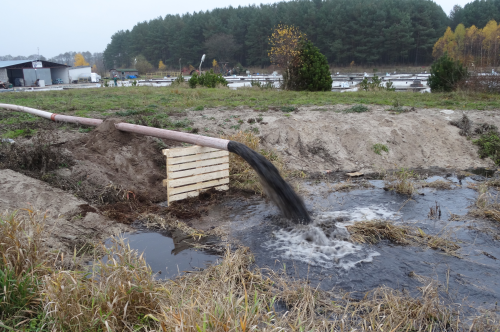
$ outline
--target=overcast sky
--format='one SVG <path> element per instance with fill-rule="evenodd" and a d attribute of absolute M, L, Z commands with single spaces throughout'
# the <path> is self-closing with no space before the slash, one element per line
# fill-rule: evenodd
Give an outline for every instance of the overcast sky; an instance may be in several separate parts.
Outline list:
<path fill-rule="evenodd" d="M 110 41 L 110 36 L 119 30 L 131 29 L 138 22 L 146 21 L 168 14 L 176 14 L 224 7 L 278 2 L 274 0 L 218 0 L 214 1 L 198 0 L 170 1 L 160 0 L 89 0 L 78 2 L 63 0 L 32 0 L 16 1 L 0 0 L 1 25 L 3 28 L 0 34 L 0 55 L 26 56 L 37 53 L 37 47 L 41 48 L 40 53 L 48 58 L 68 51 L 81 51 L 102 52 Z M 455 4 L 463 6 L 471 0 L 435 0 L 443 9 L 447 15 Z"/>

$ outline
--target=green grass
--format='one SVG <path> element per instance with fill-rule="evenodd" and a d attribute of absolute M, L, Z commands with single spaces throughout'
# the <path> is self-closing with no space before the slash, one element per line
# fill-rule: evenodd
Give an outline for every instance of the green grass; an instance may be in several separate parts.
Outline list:
<path fill-rule="evenodd" d="M 479 146 L 478 154 L 482 158 L 490 157 L 498 166 L 500 163 L 500 138 L 497 132 L 493 130 L 481 135 L 479 139 L 473 140 L 473 143 Z"/>
<path fill-rule="evenodd" d="M 381 155 L 382 150 L 383 151 L 387 153 L 389 152 L 389 150 L 387 146 L 383 144 L 377 143 L 372 146 L 372 149 L 376 154 Z"/>
<path fill-rule="evenodd" d="M 361 113 L 370 111 L 368 109 L 365 105 L 359 104 L 357 105 L 355 105 L 343 111 L 345 113 Z"/>
<path fill-rule="evenodd" d="M 104 113 L 110 110 L 141 110 L 154 108 L 157 112 L 168 111 L 180 111 L 190 108 L 213 108 L 226 107 L 230 109 L 240 106 L 245 106 L 259 110 L 267 110 L 269 106 L 282 108 L 305 105 L 311 105 L 360 104 L 393 105 L 396 98 L 402 106 L 413 106 L 419 108 L 431 108 L 492 110 L 500 108 L 500 94 L 470 94 L 458 92 L 450 93 L 425 93 L 377 91 L 346 93 L 318 92 L 304 92 L 250 89 L 231 90 L 227 89 L 211 89 L 205 88 L 193 89 L 173 87 L 137 87 L 133 89 L 126 88 L 108 89 L 83 89 L 67 91 L 47 91 L 42 93 L 20 92 L 1 93 L 0 98 L 0 103 L 6 103 L 26 106 L 62 114 L 72 114 L 77 111 L 86 111 L 91 115 L 96 112 Z"/>
<path fill-rule="evenodd" d="M 4 138 L 8 138 L 12 139 L 20 137 L 32 136 L 36 131 L 37 130 L 25 129 L 17 129 L 15 130 L 10 130 L 3 134 L 2 135 L 1 137 Z"/>

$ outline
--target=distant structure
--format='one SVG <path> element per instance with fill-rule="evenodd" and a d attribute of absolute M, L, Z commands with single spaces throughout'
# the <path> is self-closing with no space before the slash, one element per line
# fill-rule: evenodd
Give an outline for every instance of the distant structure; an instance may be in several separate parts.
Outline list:
<path fill-rule="evenodd" d="M 64 83 L 69 83 L 69 74 L 68 70 L 69 66 L 47 61 L 33 59 L 35 60 L 22 60 L 0 61 L 0 81 L 11 83 L 13 86 L 24 87 L 29 87 L 41 85 L 52 85 L 52 82 L 56 80 L 60 80 Z"/>
<path fill-rule="evenodd" d="M 70 82 L 73 83 L 77 83 L 82 80 L 88 80 L 91 75 L 91 67 L 89 66 L 76 66 L 78 67 L 73 67 L 69 68 L 69 74 Z"/>
<path fill-rule="evenodd" d="M 110 74 L 110 77 L 114 77 L 116 75 L 118 78 L 123 79 L 121 78 L 125 79 L 129 76 L 138 76 L 138 70 L 136 69 L 116 68 L 118 69 L 111 69 L 109 70 Z"/>

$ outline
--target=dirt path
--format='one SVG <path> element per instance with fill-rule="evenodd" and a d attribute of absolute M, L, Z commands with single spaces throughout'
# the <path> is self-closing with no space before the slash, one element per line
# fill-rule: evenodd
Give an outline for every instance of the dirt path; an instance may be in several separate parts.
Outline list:
<path fill-rule="evenodd" d="M 478 158 L 477 147 L 464 137 L 459 135 L 459 129 L 449 124 L 450 120 L 462 118 L 462 111 L 445 111 L 437 109 L 417 109 L 413 112 L 393 114 L 376 105 L 368 106 L 370 111 L 365 113 L 344 113 L 345 104 L 321 108 L 300 107 L 297 112 L 286 113 L 278 109 L 271 109 L 265 112 L 248 109 L 191 111 L 186 114 L 194 123 L 193 127 L 198 128 L 201 134 L 205 132 L 214 135 L 222 133 L 231 134 L 239 130 L 251 130 L 258 132 L 264 147 L 275 149 L 282 154 L 290 168 L 304 170 L 309 172 L 328 171 L 355 171 L 369 172 L 400 167 L 419 168 L 440 167 L 458 169 L 465 169 L 471 167 L 490 167 L 494 166 L 491 160 Z M 478 123 L 485 122 L 500 126 L 500 115 L 489 111 L 465 111 L 471 120 Z M 390 152 L 373 153 L 373 144 L 385 144 Z"/>

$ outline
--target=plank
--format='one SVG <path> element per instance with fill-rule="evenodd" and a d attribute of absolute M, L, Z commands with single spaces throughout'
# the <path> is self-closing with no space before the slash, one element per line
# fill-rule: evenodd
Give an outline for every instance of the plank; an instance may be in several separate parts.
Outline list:
<path fill-rule="evenodd" d="M 186 198 L 199 196 L 200 192 L 206 191 L 207 189 L 203 190 L 200 190 L 183 193 L 175 195 L 169 197 L 169 203 L 175 201 L 181 200 Z M 224 185 L 222 186 L 215 187 L 216 190 L 228 190 L 230 186 Z"/>
<path fill-rule="evenodd" d="M 188 156 L 173 158 L 167 158 L 167 166 L 177 164 L 191 162 L 200 160 L 204 160 L 214 158 L 228 156 L 230 152 L 222 150 L 221 150 L 213 152 L 200 154 Z"/>
<path fill-rule="evenodd" d="M 169 188 L 182 186 L 194 183 L 206 181 L 221 178 L 230 176 L 229 175 L 229 170 L 225 170 L 221 171 L 204 174 L 188 177 L 177 179 L 171 180 L 167 179 Z"/>
<path fill-rule="evenodd" d="M 168 195 L 172 195 L 189 191 L 208 188 L 210 187 L 222 185 L 230 183 L 229 182 L 229 178 L 221 178 L 223 179 L 218 179 L 205 182 L 188 185 L 179 187 L 172 188 L 168 188 Z M 163 184 L 164 186 L 168 186 L 168 180 L 163 180 Z"/>
<path fill-rule="evenodd" d="M 174 171 L 185 170 L 194 168 L 198 167 L 209 166 L 226 163 L 229 163 L 229 156 L 219 158 L 203 160 L 192 162 L 186 163 L 173 165 L 169 165 L 168 167 L 168 171 Z"/>
<path fill-rule="evenodd" d="M 221 151 L 218 149 L 209 147 L 205 147 L 196 145 L 195 146 L 180 148 L 166 149 L 162 150 L 164 156 L 171 157 L 185 156 L 195 154 L 212 152 L 217 151 Z"/>
<path fill-rule="evenodd" d="M 184 177 L 189 176 L 197 175 L 201 174 L 215 172 L 215 171 L 228 170 L 229 168 L 229 164 L 225 163 L 227 164 L 214 165 L 216 166 L 203 167 L 187 170 L 172 172 L 170 172 L 170 168 L 168 169 L 167 176 L 168 179 L 175 179 Z"/>

